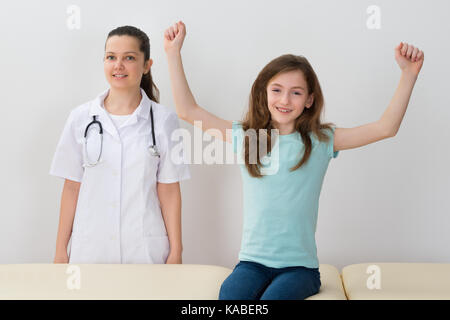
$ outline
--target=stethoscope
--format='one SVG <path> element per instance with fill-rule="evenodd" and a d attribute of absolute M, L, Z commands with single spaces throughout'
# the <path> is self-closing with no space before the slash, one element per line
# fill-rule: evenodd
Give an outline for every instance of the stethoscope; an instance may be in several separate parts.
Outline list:
<path fill-rule="evenodd" d="M 97 115 L 93 115 L 93 119 L 87 126 L 84 133 L 84 139 L 85 153 L 87 162 L 84 166 L 88 167 L 92 167 L 97 165 L 100 161 L 101 156 L 103 147 L 103 128 L 101 122 L 96 119 Z M 97 124 L 99 128 L 100 140 L 100 152 L 97 160 L 93 163 L 88 163 L 89 159 L 87 149 L 87 134 L 89 129 L 91 125 L 95 125 Z M 155 139 L 154 126 L 154 120 L 152 106 L 150 106 L 151 129 L 152 133 L 152 140 L 153 144 L 149 147 L 149 151 L 151 155 L 156 157 L 160 157 L 160 154 L 156 145 Z"/>

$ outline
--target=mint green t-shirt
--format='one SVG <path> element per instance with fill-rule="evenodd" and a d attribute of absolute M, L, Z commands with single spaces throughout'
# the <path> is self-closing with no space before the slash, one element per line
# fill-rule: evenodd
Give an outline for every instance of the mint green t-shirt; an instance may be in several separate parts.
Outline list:
<path fill-rule="evenodd" d="M 331 138 L 327 143 L 319 141 L 314 134 L 310 134 L 312 142 L 312 150 L 309 160 L 298 169 L 292 172 L 288 170 L 295 166 L 303 156 L 304 146 L 301 136 L 298 132 L 287 135 L 280 135 L 272 150 L 270 161 L 264 160 L 262 171 L 265 175 L 259 179 L 250 176 L 245 164 L 240 164 L 243 183 L 244 215 L 243 232 L 239 260 L 257 262 L 268 267 L 279 268 L 294 266 L 302 266 L 310 268 L 319 268 L 315 239 L 318 209 L 319 197 L 323 181 L 330 159 L 337 157 L 339 151 L 333 152 L 334 129 L 323 131 Z M 234 152 L 243 160 L 243 144 L 244 132 L 240 123 L 234 121 L 232 127 Z"/>

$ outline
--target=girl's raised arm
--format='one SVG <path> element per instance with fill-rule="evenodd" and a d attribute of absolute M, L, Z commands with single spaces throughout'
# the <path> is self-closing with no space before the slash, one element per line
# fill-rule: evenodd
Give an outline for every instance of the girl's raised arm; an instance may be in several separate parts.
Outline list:
<path fill-rule="evenodd" d="M 423 51 L 411 45 L 404 43 L 400 43 L 395 49 L 395 57 L 402 72 L 398 86 L 389 105 L 379 120 L 371 123 L 353 128 L 336 128 L 334 138 L 334 151 L 356 148 L 387 138 L 395 136 L 399 129 L 408 105 L 410 97 L 419 73 L 422 67 L 424 59 Z"/>
<path fill-rule="evenodd" d="M 231 136 L 226 135 L 227 129 L 231 130 L 232 126 L 232 121 L 225 120 L 220 118 L 198 106 L 189 87 L 183 68 L 181 56 L 181 50 L 186 33 L 186 29 L 184 23 L 180 21 L 167 29 L 164 34 L 164 48 L 167 56 L 172 89 L 177 114 L 182 119 L 192 124 L 201 127 L 205 131 L 209 129 L 218 129 L 220 133 L 209 132 L 210 134 L 223 140 L 231 143 Z"/>

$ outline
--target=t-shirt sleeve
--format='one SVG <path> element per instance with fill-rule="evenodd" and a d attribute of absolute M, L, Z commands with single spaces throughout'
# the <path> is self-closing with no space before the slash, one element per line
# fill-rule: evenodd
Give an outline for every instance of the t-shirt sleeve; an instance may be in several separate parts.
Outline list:
<path fill-rule="evenodd" d="M 242 152 L 243 142 L 243 132 L 242 125 L 237 121 L 233 121 L 232 124 L 232 140 L 233 152 L 237 154 Z"/>
<path fill-rule="evenodd" d="M 190 178 L 189 166 L 185 162 L 183 150 L 178 144 L 183 142 L 174 141 L 171 137 L 172 133 L 179 128 L 178 116 L 175 113 L 171 112 L 164 122 L 160 142 L 161 142 L 160 155 L 160 160 L 157 175 L 157 181 L 161 183 L 173 183 Z"/>
<path fill-rule="evenodd" d="M 83 151 L 81 143 L 77 142 L 73 124 L 74 120 L 74 111 L 72 111 L 69 116 L 66 122 L 62 133 L 58 143 L 56 149 L 52 162 L 49 174 L 55 176 L 66 179 L 72 180 L 77 182 L 81 182 L 84 173 L 83 160 Z"/>
<path fill-rule="evenodd" d="M 335 127 L 330 127 L 332 128 L 332 132 L 328 135 L 331 137 L 329 141 L 328 142 L 328 154 L 329 158 L 335 158 L 338 156 L 339 152 L 340 151 L 333 152 L 334 148 L 334 139 Z"/>

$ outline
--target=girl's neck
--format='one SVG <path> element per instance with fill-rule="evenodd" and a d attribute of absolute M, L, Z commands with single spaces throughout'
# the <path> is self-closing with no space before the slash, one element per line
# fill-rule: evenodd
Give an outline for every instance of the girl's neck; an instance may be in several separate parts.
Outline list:
<path fill-rule="evenodd" d="M 131 90 L 129 89 L 118 89 L 110 88 L 107 96 L 104 100 L 104 108 L 110 113 L 116 115 L 125 115 L 132 114 L 136 109 L 139 105 L 142 98 L 140 87 Z"/>
<path fill-rule="evenodd" d="M 295 129 L 294 124 L 284 124 L 274 123 L 274 127 L 279 130 L 279 135 L 286 135 L 291 134 L 295 132 Z"/>

